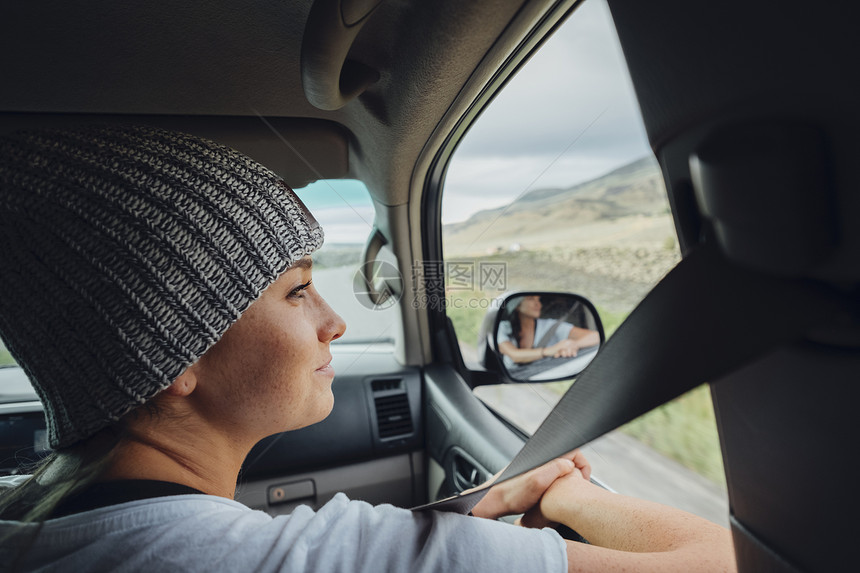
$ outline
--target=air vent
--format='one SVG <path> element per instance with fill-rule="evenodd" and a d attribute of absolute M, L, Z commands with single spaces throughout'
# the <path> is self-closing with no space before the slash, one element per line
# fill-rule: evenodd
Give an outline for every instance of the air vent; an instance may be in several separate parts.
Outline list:
<path fill-rule="evenodd" d="M 379 435 L 380 439 L 388 439 L 400 436 L 408 435 L 413 432 L 412 422 L 407 393 L 399 393 L 394 395 L 378 396 L 374 398 L 377 417 Z"/>
<path fill-rule="evenodd" d="M 400 378 L 394 378 L 390 379 L 385 379 L 373 380 L 371 384 L 372 389 L 374 393 L 375 393 L 393 390 L 400 390 L 402 386 L 402 382 Z"/>

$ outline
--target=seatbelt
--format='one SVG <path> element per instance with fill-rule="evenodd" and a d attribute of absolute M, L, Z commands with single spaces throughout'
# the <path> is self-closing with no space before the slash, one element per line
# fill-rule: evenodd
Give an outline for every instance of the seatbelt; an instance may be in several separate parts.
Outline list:
<path fill-rule="evenodd" d="M 577 300 L 563 316 L 559 317 L 556 321 L 541 338 L 541 339 L 532 346 L 535 348 L 543 348 L 547 345 L 560 325 L 568 318 L 581 303 Z"/>
<path fill-rule="evenodd" d="M 804 339 L 815 326 L 827 326 L 842 313 L 850 312 L 850 299 L 834 289 L 804 280 L 773 277 L 745 269 L 729 262 L 712 246 L 702 246 L 683 259 L 649 294 L 627 318 L 565 394 L 495 483 L 515 477 L 585 444 L 664 403 L 705 382 L 712 382 L 784 344 Z M 415 508 L 414 511 L 432 510 L 468 513 L 488 491 L 487 487 Z"/>

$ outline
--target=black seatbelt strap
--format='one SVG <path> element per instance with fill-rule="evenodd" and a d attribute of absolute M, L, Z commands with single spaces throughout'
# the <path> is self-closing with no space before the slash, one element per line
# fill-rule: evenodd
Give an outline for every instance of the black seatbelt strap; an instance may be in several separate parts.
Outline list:
<path fill-rule="evenodd" d="M 845 297 L 836 291 L 807 281 L 773 277 L 748 270 L 728 262 L 715 248 L 703 246 L 683 259 L 647 296 L 607 342 L 500 476 L 497 483 L 517 476 L 587 443 L 703 383 L 714 381 L 779 346 L 802 339 L 816 326 L 830 323 L 841 313 L 851 311 Z M 482 489 L 416 508 L 468 513 L 489 489 Z"/>

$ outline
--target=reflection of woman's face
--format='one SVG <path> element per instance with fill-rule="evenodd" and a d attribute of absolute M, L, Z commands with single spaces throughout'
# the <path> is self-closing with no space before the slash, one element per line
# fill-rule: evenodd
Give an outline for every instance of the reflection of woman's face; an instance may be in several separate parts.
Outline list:
<path fill-rule="evenodd" d="M 540 317 L 542 306 L 539 296 L 534 295 L 524 297 L 523 301 L 517 306 L 517 311 L 522 317 L 526 317 L 536 319 Z"/>

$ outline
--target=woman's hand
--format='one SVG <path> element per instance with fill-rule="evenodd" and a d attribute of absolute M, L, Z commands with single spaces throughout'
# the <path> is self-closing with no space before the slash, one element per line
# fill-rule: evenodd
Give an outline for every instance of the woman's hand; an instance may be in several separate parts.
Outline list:
<path fill-rule="evenodd" d="M 516 521 L 517 525 L 532 528 L 554 527 L 560 523 L 547 516 L 555 513 L 555 509 L 568 505 L 578 499 L 578 495 L 583 486 L 593 486 L 579 469 L 575 469 L 554 481 L 541 498 L 539 502 L 527 511 Z"/>
<path fill-rule="evenodd" d="M 545 355 L 557 358 L 563 357 L 568 358 L 577 356 L 580 347 L 577 341 L 568 338 L 546 348 Z"/>
<path fill-rule="evenodd" d="M 543 495 L 556 480 L 573 472 L 575 472 L 588 481 L 592 467 L 580 450 L 574 450 L 531 471 L 492 487 L 486 495 L 475 507 L 472 512 L 475 516 L 493 519 L 506 515 L 513 515 L 528 512 L 538 506 Z M 492 483 L 501 474 L 497 474 L 487 483 Z"/>

